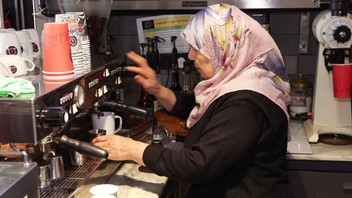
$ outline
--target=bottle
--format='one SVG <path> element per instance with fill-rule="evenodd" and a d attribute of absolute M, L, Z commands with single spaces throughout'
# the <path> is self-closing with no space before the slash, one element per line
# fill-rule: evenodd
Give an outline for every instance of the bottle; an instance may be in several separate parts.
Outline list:
<path fill-rule="evenodd" d="M 123 85 L 119 86 L 115 91 L 116 97 L 116 101 L 120 103 L 124 103 L 124 90 Z"/>
<path fill-rule="evenodd" d="M 146 39 L 147 41 L 147 50 L 146 55 L 145 59 L 146 58 L 148 63 L 152 68 L 154 67 L 153 63 L 152 48 L 152 38 L 147 37 Z"/>
<path fill-rule="evenodd" d="M 145 51 L 145 47 L 148 45 L 145 43 L 140 43 L 141 49 L 141 56 L 145 58 L 146 58 Z"/>
<path fill-rule="evenodd" d="M 184 74 L 183 87 L 182 92 L 189 94 L 193 92 L 193 90 L 190 85 L 191 80 L 190 67 L 190 61 L 185 61 L 184 64 Z"/>
<path fill-rule="evenodd" d="M 119 69 L 119 71 L 123 72 L 120 74 L 122 75 L 117 78 L 118 88 L 115 90 L 117 98 L 116 98 L 119 103 L 124 103 L 125 101 L 124 102 L 125 97 L 124 88 L 125 77 L 124 72 L 124 68 L 122 65 Z"/>
<path fill-rule="evenodd" d="M 140 94 L 140 98 L 138 102 L 137 101 L 137 106 L 141 107 L 149 111 L 152 111 L 153 109 L 153 102 L 148 92 L 147 93 L 141 85 Z M 146 39 L 148 40 L 148 44 L 142 43 L 140 43 L 142 50 L 141 56 L 145 58 L 150 57 L 151 53 L 150 46 L 149 47 L 150 41 L 150 39 Z M 147 47 L 147 55 L 144 54 L 145 47 Z"/>
<path fill-rule="evenodd" d="M 153 64 L 153 68 L 158 76 L 159 73 L 160 75 L 160 65 L 159 56 L 160 54 L 158 48 L 158 42 L 160 42 L 164 40 L 161 37 L 155 36 L 152 41 L 152 48 Z"/>
<path fill-rule="evenodd" d="M 178 53 L 176 46 L 176 42 L 177 36 L 171 36 L 171 42 L 173 43 L 172 56 L 172 66 L 171 64 L 172 79 L 170 88 L 173 92 L 174 91 L 178 92 L 182 90 L 182 87 L 180 86 L 179 77 L 179 71 L 177 59 Z"/>
<path fill-rule="evenodd" d="M 154 111 L 154 107 L 153 100 L 151 96 L 153 95 L 147 92 L 143 89 L 142 94 L 141 92 L 141 96 L 137 105 L 140 107 L 141 107 L 150 112 L 153 112 Z"/>
<path fill-rule="evenodd" d="M 137 104 L 138 106 L 143 108 L 151 112 L 159 110 L 159 104 L 155 96 L 150 93 L 145 91 L 143 87 L 141 85 L 141 93 L 139 101 Z M 140 45 L 142 49 L 142 51 L 141 56 L 145 58 L 149 57 L 150 58 L 148 62 L 149 65 L 152 65 L 152 63 L 156 63 L 155 60 L 155 58 L 153 58 L 155 55 L 155 49 L 153 46 L 154 40 L 153 42 L 154 39 L 147 38 L 149 44 L 153 44 L 151 47 L 148 44 L 142 43 Z M 144 54 L 144 49 L 147 45 L 148 48 L 147 53 L 147 55 Z"/>
<path fill-rule="evenodd" d="M 155 66 L 155 70 L 157 77 L 158 81 L 161 82 L 161 71 L 159 57 L 160 54 L 158 48 L 158 43 L 161 42 L 165 42 L 165 39 L 161 38 L 162 37 L 155 36 L 154 39 L 154 44 L 153 46 L 154 50 L 153 50 L 155 58 L 154 57 Z M 161 108 L 159 103 L 155 96 L 151 94 L 151 97 L 153 101 L 154 112 L 158 111 Z"/>
<path fill-rule="evenodd" d="M 291 86 L 291 93 L 292 100 L 289 108 L 291 117 L 296 117 L 296 114 L 307 113 L 311 112 L 312 102 L 312 96 L 313 88 L 312 84 L 305 79 L 304 80 L 303 74 L 299 74 L 297 78 L 290 82 Z"/>

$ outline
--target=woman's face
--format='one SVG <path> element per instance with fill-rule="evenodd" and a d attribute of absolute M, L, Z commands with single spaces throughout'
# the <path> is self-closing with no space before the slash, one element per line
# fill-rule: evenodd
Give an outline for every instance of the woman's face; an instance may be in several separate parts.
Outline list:
<path fill-rule="evenodd" d="M 209 59 L 203 55 L 198 51 L 192 47 L 191 46 L 188 55 L 188 57 L 189 59 L 194 61 L 195 67 L 204 79 L 209 79 L 213 77 L 214 76 L 214 72 Z"/>

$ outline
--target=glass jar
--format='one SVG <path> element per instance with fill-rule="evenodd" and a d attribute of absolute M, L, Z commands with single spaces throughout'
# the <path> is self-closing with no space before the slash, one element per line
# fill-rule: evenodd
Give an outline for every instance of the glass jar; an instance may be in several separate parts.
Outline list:
<path fill-rule="evenodd" d="M 312 84 L 305 79 L 304 80 L 303 74 L 299 74 L 298 77 L 290 82 L 291 86 L 291 94 L 292 100 L 289 109 L 290 113 L 292 117 L 296 117 L 296 113 L 297 114 L 307 113 L 311 111 L 312 103 L 312 98 L 313 88 Z"/>

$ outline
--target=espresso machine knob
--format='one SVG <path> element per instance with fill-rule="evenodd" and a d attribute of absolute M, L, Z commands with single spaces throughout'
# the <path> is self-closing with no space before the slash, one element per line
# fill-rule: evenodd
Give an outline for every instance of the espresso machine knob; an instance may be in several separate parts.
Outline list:
<path fill-rule="evenodd" d="M 67 112 L 64 108 L 60 107 L 46 107 L 38 111 L 37 113 L 37 117 L 39 117 L 40 122 L 43 126 L 47 128 L 50 127 L 58 127 L 62 126 L 68 122 L 69 116 Z"/>

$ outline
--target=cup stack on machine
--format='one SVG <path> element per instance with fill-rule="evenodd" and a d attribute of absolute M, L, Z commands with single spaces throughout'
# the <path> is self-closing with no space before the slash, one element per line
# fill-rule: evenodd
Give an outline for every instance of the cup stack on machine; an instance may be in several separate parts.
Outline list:
<path fill-rule="evenodd" d="M 87 24 L 86 17 L 84 12 L 68 12 L 64 14 L 55 14 L 55 22 L 59 23 L 61 22 L 65 22 L 68 24 L 68 28 L 70 40 L 71 51 L 71 55 L 74 67 L 74 72 L 76 76 L 79 76 L 90 71 L 91 67 L 90 46 L 90 40 L 88 34 Z"/>
<path fill-rule="evenodd" d="M 44 83 L 46 84 L 55 82 L 68 81 L 72 80 L 74 77 L 74 69 L 72 61 L 70 51 L 71 53 L 70 45 L 68 29 L 68 23 L 55 23 L 51 22 L 44 24 L 44 30 L 43 53 L 43 75 Z"/>

